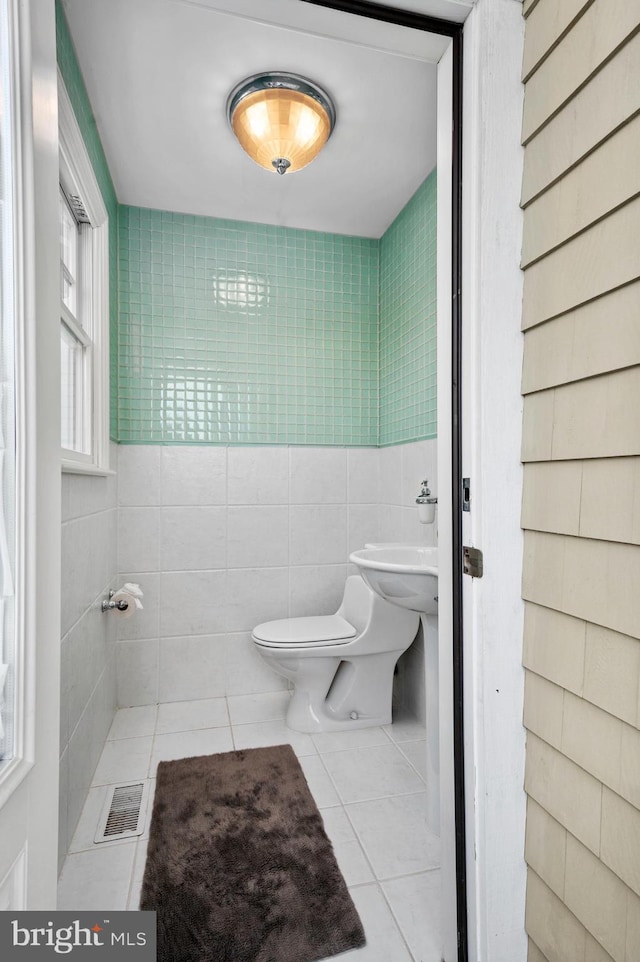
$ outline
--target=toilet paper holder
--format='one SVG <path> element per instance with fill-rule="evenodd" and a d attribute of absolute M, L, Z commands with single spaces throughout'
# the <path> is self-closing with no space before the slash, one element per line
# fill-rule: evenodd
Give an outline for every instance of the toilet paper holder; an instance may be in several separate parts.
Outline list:
<path fill-rule="evenodd" d="M 103 599 L 101 606 L 101 611 L 104 613 L 114 609 L 123 611 L 128 610 L 129 604 L 125 599 L 120 599 L 116 601 L 112 600 L 116 590 L 111 589 L 109 592 L 109 600 Z"/>
<path fill-rule="evenodd" d="M 143 606 L 141 599 L 144 594 L 139 584 L 127 582 L 118 590 L 109 589 L 108 600 L 104 599 L 101 604 L 101 611 L 104 613 L 111 611 L 117 616 L 123 618 L 129 618 L 134 615 L 138 609 L 142 610 Z"/>

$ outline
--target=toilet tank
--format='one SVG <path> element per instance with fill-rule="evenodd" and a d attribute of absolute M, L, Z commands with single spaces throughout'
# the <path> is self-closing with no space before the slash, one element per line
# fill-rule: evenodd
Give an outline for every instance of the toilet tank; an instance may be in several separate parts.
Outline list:
<path fill-rule="evenodd" d="M 342 603 L 337 613 L 357 629 L 358 634 L 362 633 L 369 622 L 373 605 L 374 593 L 366 584 L 360 575 L 352 575 L 347 578 Z"/>

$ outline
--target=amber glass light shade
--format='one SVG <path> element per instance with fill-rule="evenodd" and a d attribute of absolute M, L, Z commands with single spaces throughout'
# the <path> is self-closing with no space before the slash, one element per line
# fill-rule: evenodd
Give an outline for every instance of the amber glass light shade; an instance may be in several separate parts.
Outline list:
<path fill-rule="evenodd" d="M 289 75 L 268 74 L 263 78 L 251 78 L 233 92 L 228 105 L 229 118 L 233 131 L 244 150 L 257 164 L 272 172 L 296 171 L 305 167 L 315 158 L 327 141 L 332 131 L 334 115 L 332 106 L 326 95 L 308 81 Z"/>

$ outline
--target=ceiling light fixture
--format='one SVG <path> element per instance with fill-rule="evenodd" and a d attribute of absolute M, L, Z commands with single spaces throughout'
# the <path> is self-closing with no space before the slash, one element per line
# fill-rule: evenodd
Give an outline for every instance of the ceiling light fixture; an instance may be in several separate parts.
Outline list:
<path fill-rule="evenodd" d="M 315 158 L 329 138 L 335 123 L 335 108 L 328 94 L 314 83 L 295 74 L 283 72 L 270 72 L 246 78 L 231 91 L 227 103 L 227 113 L 230 124 L 243 149 L 256 163 L 268 170 L 274 170 L 281 175 L 289 170 L 293 172 L 306 166 Z"/>

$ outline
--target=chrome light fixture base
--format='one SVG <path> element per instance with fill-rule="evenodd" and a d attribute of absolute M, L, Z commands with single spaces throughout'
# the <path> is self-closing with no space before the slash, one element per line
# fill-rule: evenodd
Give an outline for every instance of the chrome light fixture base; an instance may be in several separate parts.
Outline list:
<path fill-rule="evenodd" d="M 319 103 L 328 115 L 330 124 L 330 130 L 333 131 L 336 119 L 336 110 L 330 95 L 317 84 L 299 75 L 293 73 L 272 71 L 247 77 L 233 88 L 228 97 L 226 108 L 227 118 L 233 130 L 232 118 L 235 111 L 241 101 L 251 94 L 268 89 L 285 89 L 294 91 L 310 97 Z"/>
<path fill-rule="evenodd" d="M 227 99 L 226 110 L 229 125 L 246 153 L 264 169 L 272 169 L 282 176 L 286 171 L 302 169 L 315 158 L 331 135 L 336 121 L 335 107 L 329 94 L 314 82 L 293 73 L 272 71 L 247 77 L 233 88 Z M 275 101 L 289 102 L 281 112 L 274 111 L 267 106 Z M 255 120 L 250 120 L 253 111 Z"/>

